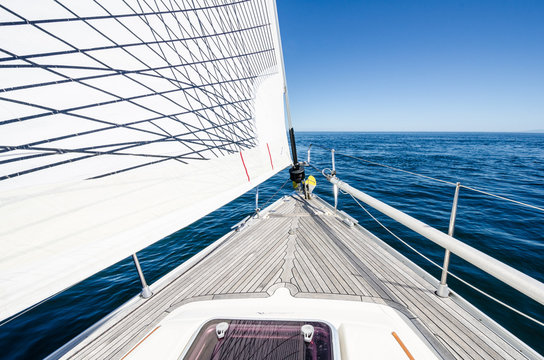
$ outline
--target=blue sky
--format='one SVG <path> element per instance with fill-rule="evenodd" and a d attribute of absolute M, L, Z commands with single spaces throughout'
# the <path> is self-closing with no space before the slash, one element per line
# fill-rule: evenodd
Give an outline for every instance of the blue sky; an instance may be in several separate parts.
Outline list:
<path fill-rule="evenodd" d="M 527 1 L 479 0 L 457 1 L 436 0 L 432 1 L 367 1 L 277 0 L 293 121 L 296 131 L 326 130 L 341 131 L 526 131 L 544 129 L 544 0 Z"/>

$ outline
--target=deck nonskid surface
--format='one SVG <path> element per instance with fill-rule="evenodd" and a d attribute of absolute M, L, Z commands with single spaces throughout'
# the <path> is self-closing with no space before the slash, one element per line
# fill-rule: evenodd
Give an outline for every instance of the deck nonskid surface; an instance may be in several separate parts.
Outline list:
<path fill-rule="evenodd" d="M 165 317 L 172 310 L 189 301 L 244 297 L 268 297 L 279 287 L 287 287 L 295 297 L 331 298 L 387 304 L 403 312 L 422 333 L 436 350 L 446 358 L 469 359 L 522 359 L 527 357 L 451 298 L 441 299 L 434 294 L 435 287 L 398 259 L 371 234 L 359 226 L 349 227 L 319 200 L 305 200 L 297 196 L 289 196 L 275 203 L 265 215 L 240 231 L 234 233 L 206 257 L 156 292 L 152 298 L 136 303 L 128 310 L 100 328 L 65 355 L 65 359 L 120 359 Z"/>

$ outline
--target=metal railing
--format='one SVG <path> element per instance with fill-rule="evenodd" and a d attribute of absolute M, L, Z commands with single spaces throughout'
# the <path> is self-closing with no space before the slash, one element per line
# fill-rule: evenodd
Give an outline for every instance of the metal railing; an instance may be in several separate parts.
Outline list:
<path fill-rule="evenodd" d="M 437 289 L 436 294 L 441 297 L 449 296 L 450 291 L 447 285 L 447 281 L 450 253 L 453 253 L 497 279 L 517 290 L 541 304 L 544 305 L 544 284 L 533 278 L 454 238 L 455 224 L 459 191 L 461 187 L 544 212 L 542 208 L 461 184 L 443 180 L 367 160 L 342 153 L 313 144 L 308 147 L 307 165 L 311 166 L 322 173 L 333 186 L 334 200 L 336 210 L 338 201 L 338 190 L 345 192 L 375 209 L 428 239 L 445 249 L 445 253 L 440 282 Z M 335 155 L 340 155 L 363 161 L 371 164 L 388 168 L 435 181 L 455 186 L 455 190 L 449 224 L 448 235 L 382 202 L 363 192 L 352 187 L 336 177 Z M 310 163 L 310 152 L 313 145 L 331 152 L 332 169 L 318 169 Z M 503 303 L 478 289 L 481 293 L 502 304 L 542 326 L 543 323 Z M 475 287 L 460 279 L 463 282 L 474 288 Z"/>
<path fill-rule="evenodd" d="M 132 256 L 142 287 L 142 290 L 140 296 L 145 299 L 149 298 L 153 295 L 146 281 L 137 256 L 135 252 Z"/>
<path fill-rule="evenodd" d="M 438 296 L 443 297 L 447 297 L 449 294 L 449 290 L 447 284 L 447 277 L 450 258 L 450 250 L 446 248 L 445 252 L 443 265 L 442 270 L 441 280 L 436 292 Z M 457 208 L 459 193 L 460 183 L 458 182 L 455 190 L 450 219 L 448 231 L 448 236 L 453 237 L 455 225 L 456 216 L 457 212 Z"/>

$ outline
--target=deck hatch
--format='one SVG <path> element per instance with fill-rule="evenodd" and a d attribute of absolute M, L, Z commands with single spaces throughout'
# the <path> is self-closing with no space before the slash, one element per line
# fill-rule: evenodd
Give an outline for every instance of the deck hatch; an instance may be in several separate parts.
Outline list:
<path fill-rule="evenodd" d="M 332 342 L 332 330 L 327 324 L 320 322 L 261 320 L 237 320 L 217 319 L 209 321 L 202 326 L 183 359 L 188 360 L 198 359 L 203 360 L 235 360 L 264 359 L 323 360 L 333 359 Z M 228 328 L 223 338 L 218 338 L 215 327 L 222 322 L 228 323 Z M 311 325 L 313 329 L 313 335 L 310 342 L 305 342 L 304 334 L 301 328 L 306 325 Z"/>

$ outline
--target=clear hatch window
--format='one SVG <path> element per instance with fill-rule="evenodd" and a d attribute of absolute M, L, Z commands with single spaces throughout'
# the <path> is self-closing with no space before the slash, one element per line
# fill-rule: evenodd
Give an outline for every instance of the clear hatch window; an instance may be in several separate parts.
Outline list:
<path fill-rule="evenodd" d="M 327 324 L 319 322 L 289 321 L 233 320 L 225 320 L 217 319 L 208 322 L 202 326 L 184 357 L 185 360 L 234 360 L 265 359 L 274 360 L 278 359 L 301 360 L 324 360 L 333 359 L 331 330 Z"/>

